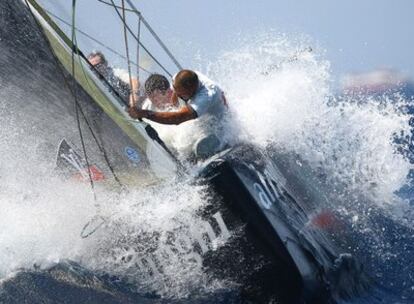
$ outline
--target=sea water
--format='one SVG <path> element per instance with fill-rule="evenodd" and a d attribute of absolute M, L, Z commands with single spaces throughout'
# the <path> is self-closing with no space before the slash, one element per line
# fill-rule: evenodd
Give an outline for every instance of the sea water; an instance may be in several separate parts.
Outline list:
<path fill-rule="evenodd" d="M 348 218 L 359 238 L 365 240 L 364 247 L 355 253 L 376 262 L 369 269 L 371 275 L 388 288 L 397 285 L 394 289 L 402 298 L 413 299 L 414 279 L 414 265 L 408 263 L 406 267 L 399 262 L 412 256 L 412 207 L 408 201 L 400 198 L 396 193 L 409 182 L 408 176 L 413 164 L 399 151 L 396 137 L 410 135 L 409 116 L 403 109 L 408 101 L 398 95 L 374 97 L 337 97 L 331 79 L 330 63 L 324 58 L 323 50 L 308 50 L 309 40 L 299 41 L 280 34 L 268 33 L 237 43 L 233 49 L 224 50 L 217 60 L 200 63 L 201 70 L 221 85 L 228 99 L 230 113 L 225 125 L 228 132 L 226 138 L 229 142 L 249 142 L 264 149 L 270 145 L 286 152 L 297 154 L 316 171 L 323 170 L 330 185 L 341 185 L 342 196 L 367 198 L 363 200 L 331 200 L 331 207 Z M 153 292 L 165 297 L 182 298 L 197 292 L 213 293 L 232 286 L 232 282 L 213 279 L 202 268 L 202 254 L 189 247 L 187 237 L 182 237 L 175 245 L 168 242 L 168 235 L 188 236 L 191 241 L 201 234 L 208 235 L 211 227 L 220 224 L 220 213 L 207 222 L 196 212 L 215 199 L 206 186 L 194 185 L 191 178 L 179 178 L 145 188 L 138 186 L 127 193 L 116 194 L 99 188 L 97 198 L 100 213 L 105 219 L 105 225 L 89 238 L 81 239 L 80 233 L 85 224 L 97 214 L 96 204 L 88 184 L 62 181 L 53 174 L 54 163 L 43 159 L 41 150 L 44 144 L 37 141 L 35 135 L 43 130 L 31 130 L 30 137 L 17 118 L 4 107 L 0 107 L 1 122 L 0 145 L 1 162 L 0 209 L 0 274 L 3 279 L 11 276 L 22 268 L 46 267 L 67 259 L 75 261 L 89 269 L 122 277 L 141 291 Z M 183 157 L 189 144 L 199 130 L 195 130 L 192 121 L 178 126 L 159 128 L 160 136 Z M 225 244 L 229 236 L 225 226 L 209 235 L 205 250 L 216 250 Z M 13 98 L 13 87 L 1 92 L 1 99 Z M 373 221 L 379 213 L 383 222 Z M 145 255 L 150 247 L 152 256 Z"/>

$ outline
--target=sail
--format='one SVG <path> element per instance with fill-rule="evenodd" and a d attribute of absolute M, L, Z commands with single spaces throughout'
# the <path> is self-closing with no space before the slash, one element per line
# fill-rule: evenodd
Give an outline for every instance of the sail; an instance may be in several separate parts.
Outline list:
<path fill-rule="evenodd" d="M 123 146 L 122 153 L 128 157 L 128 161 L 136 164 L 137 158 L 145 158 L 148 163 L 147 168 L 156 178 L 165 178 L 173 176 L 177 169 L 176 161 L 167 150 L 155 132 L 145 122 L 132 121 L 125 110 L 126 106 L 125 101 L 110 90 L 105 82 L 91 69 L 86 57 L 52 19 L 46 11 L 34 0 L 23 0 L 36 19 L 36 23 L 40 26 L 56 59 L 63 68 L 65 74 L 71 75 L 76 81 L 80 88 L 78 93 L 82 104 L 79 108 L 85 112 L 85 120 L 91 119 L 95 125 L 92 129 L 100 134 L 101 145 L 105 144 L 112 145 L 114 138 L 113 129 L 119 128 L 122 133 L 126 134 L 130 143 Z M 114 149 L 109 149 L 107 155 L 113 155 Z M 72 72 L 72 58 L 74 54 L 74 69 Z M 98 121 L 96 118 L 98 112 L 101 117 Z M 86 130 L 92 126 L 87 125 Z M 84 102 L 87 98 L 90 102 Z"/>

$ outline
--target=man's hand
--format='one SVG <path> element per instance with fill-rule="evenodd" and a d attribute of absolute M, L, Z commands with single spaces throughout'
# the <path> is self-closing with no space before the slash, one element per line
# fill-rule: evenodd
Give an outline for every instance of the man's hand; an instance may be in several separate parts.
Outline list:
<path fill-rule="evenodd" d="M 146 112 L 148 112 L 144 110 L 140 110 L 135 107 L 129 107 L 128 110 L 128 112 L 131 118 L 137 119 L 141 119 L 146 117 Z"/>

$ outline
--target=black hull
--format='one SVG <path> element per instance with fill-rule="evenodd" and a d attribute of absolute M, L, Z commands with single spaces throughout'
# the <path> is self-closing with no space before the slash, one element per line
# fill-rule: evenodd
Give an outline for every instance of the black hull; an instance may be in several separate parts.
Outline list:
<path fill-rule="evenodd" d="M 359 294 L 368 287 L 369 282 L 360 265 L 345 251 L 333 243 L 331 232 L 311 225 L 311 216 L 319 210 L 323 209 L 322 202 L 312 201 L 309 194 L 303 199 L 306 190 L 289 188 L 288 172 L 282 172 L 283 168 L 279 166 L 269 157 L 250 146 L 239 146 L 225 152 L 220 156 L 209 162 L 202 174 L 221 197 L 223 202 L 213 207 L 214 211 L 221 210 L 224 220 L 232 230 L 241 223 L 246 223 L 243 239 L 238 245 L 244 260 L 254 264 L 263 263 L 264 267 L 249 267 L 244 284 L 254 290 L 253 284 L 263 286 L 267 292 L 258 288 L 255 295 L 262 300 L 272 299 L 269 291 L 273 291 L 277 298 L 287 303 L 319 303 L 334 302 L 340 298 L 350 298 Z M 228 261 L 235 258 L 234 252 L 225 254 L 221 258 Z M 227 265 L 229 272 L 237 267 Z M 220 259 L 220 255 L 215 256 Z"/>

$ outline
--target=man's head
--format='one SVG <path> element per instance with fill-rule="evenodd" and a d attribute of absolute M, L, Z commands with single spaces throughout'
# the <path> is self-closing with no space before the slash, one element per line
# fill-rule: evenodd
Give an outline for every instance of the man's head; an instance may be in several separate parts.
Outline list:
<path fill-rule="evenodd" d="M 171 103 L 172 90 L 171 90 L 169 81 L 165 76 L 158 74 L 153 74 L 148 77 L 145 83 L 145 92 L 148 97 L 155 106 L 159 108 L 162 108 Z"/>
<path fill-rule="evenodd" d="M 94 51 L 88 55 L 88 60 L 91 64 L 91 65 L 95 66 L 100 65 L 106 65 L 108 64 L 106 59 L 102 52 L 98 51 Z"/>
<path fill-rule="evenodd" d="M 108 65 L 108 63 L 105 57 L 102 52 L 98 51 L 95 51 L 91 53 L 87 57 L 89 62 L 99 74 L 101 76 L 105 78 L 108 77 L 110 69 Z"/>
<path fill-rule="evenodd" d="M 188 101 L 196 92 L 198 88 L 199 84 L 199 80 L 197 75 L 194 71 L 188 70 L 182 70 L 175 76 L 173 85 L 175 93 L 177 94 L 177 96 L 186 101 Z"/>

